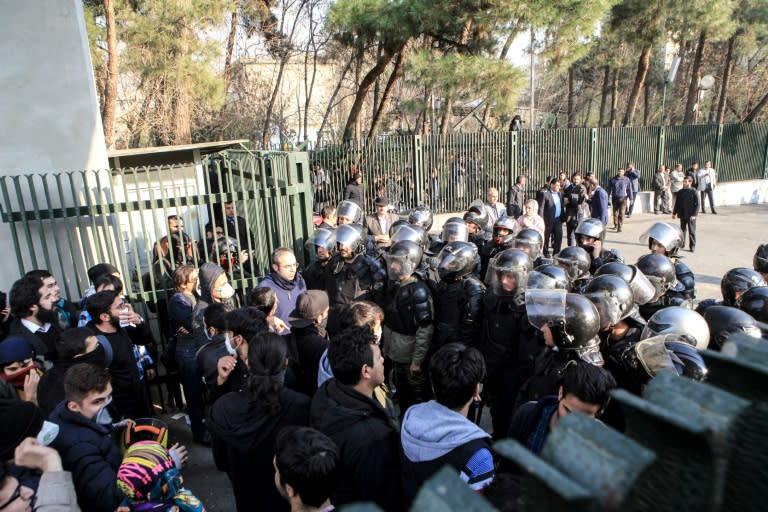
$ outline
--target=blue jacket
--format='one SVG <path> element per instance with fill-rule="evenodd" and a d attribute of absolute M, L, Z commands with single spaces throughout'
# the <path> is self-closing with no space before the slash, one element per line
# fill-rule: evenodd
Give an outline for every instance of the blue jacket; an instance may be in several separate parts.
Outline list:
<path fill-rule="evenodd" d="M 600 219 L 606 225 L 608 221 L 608 196 L 606 191 L 602 187 L 598 187 L 593 193 L 592 197 L 588 200 L 590 205 L 591 213 L 591 218 Z"/>
<path fill-rule="evenodd" d="M 640 172 L 637 168 L 632 170 L 627 170 L 626 177 L 630 180 L 632 187 L 633 192 L 633 196 L 640 192 Z"/>
<path fill-rule="evenodd" d="M 122 455 L 112 435 L 111 427 L 98 424 L 67 408 L 65 400 L 56 406 L 48 420 L 59 425 L 60 430 L 52 445 L 60 454 L 64 470 L 71 472 L 81 510 L 85 512 L 113 512 L 119 506 L 122 496 L 116 484 L 116 473 L 122 461 Z"/>
<path fill-rule="evenodd" d="M 626 176 L 620 177 L 617 175 L 610 179 L 608 186 L 608 190 L 612 198 L 629 198 L 631 201 L 634 197 L 634 193 L 631 181 Z"/>
<path fill-rule="evenodd" d="M 289 317 L 295 308 L 297 299 L 299 295 L 307 291 L 307 287 L 301 273 L 297 272 L 293 282 L 291 284 L 294 286 L 290 289 L 286 288 L 279 276 L 276 280 L 273 273 L 268 274 L 259 284 L 259 287 L 268 287 L 275 291 L 279 302 L 275 316 L 289 324 Z"/>

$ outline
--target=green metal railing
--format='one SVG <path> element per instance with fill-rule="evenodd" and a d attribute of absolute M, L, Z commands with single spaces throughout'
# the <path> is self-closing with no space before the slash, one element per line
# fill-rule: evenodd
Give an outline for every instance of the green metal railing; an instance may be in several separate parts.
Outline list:
<path fill-rule="evenodd" d="M 256 286 L 259 277 L 268 269 L 270 253 L 279 246 L 293 247 L 300 262 L 305 261 L 304 243 L 312 228 L 312 194 L 307 153 L 256 152 L 229 150 L 210 157 L 201 165 L 144 167 L 109 170 L 34 174 L 0 177 L 0 206 L 3 220 L 10 228 L 19 275 L 36 268 L 46 268 L 59 278 L 66 296 L 75 301 L 88 286 L 87 269 L 99 262 L 110 262 L 120 269 L 129 295 L 132 299 L 154 301 L 165 296 L 169 283 L 153 262 L 155 243 L 168 234 L 168 215 L 178 215 L 184 222 L 186 231 L 198 248 L 197 262 L 220 260 L 217 245 L 206 243 L 206 223 L 211 234 L 220 229 L 250 253 L 249 272 L 236 273 L 228 269 L 235 288 L 245 289 Z M 245 220 L 247 232 L 244 240 L 223 218 L 224 203 L 233 203 L 235 214 Z M 171 273 L 177 264 L 171 259 Z"/>
<path fill-rule="evenodd" d="M 444 136 L 386 136 L 371 142 L 365 141 L 343 144 L 327 144 L 311 149 L 309 158 L 323 167 L 330 178 L 330 190 L 326 203 L 334 204 L 343 198 L 346 182 L 355 170 L 363 173 L 366 204 L 371 210 L 375 196 L 387 195 L 394 206 L 401 210 L 427 203 L 435 212 L 463 210 L 473 199 L 484 196 L 484 190 L 491 186 L 500 188 L 502 201 L 516 175 L 527 175 L 530 191 L 536 190 L 547 176 L 556 176 L 560 171 L 594 173 L 604 183 L 621 167 L 632 160 L 641 172 L 641 181 L 648 185 L 659 165 L 682 163 L 686 168 L 694 161 L 713 160 L 720 182 L 768 178 L 768 124 L 660 126 L 628 128 L 587 128 L 508 132 L 461 133 Z"/>

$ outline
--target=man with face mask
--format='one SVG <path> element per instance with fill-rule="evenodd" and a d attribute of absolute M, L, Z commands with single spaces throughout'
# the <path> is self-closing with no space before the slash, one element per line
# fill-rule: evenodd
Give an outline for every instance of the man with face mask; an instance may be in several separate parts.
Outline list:
<path fill-rule="evenodd" d="M 64 332 L 59 343 L 59 358 L 55 366 L 40 378 L 40 382 L 38 386 L 38 404 L 47 417 L 60 402 L 65 398 L 63 384 L 66 371 L 77 363 L 88 363 L 103 368 L 108 368 L 108 360 L 112 357 L 107 355 L 107 350 L 111 353 L 111 345 L 107 349 L 97 338 L 93 331 L 87 328 L 73 328 Z M 101 339 L 107 343 L 106 338 Z"/>
<path fill-rule="evenodd" d="M 114 512 L 120 503 L 122 495 L 115 483 L 117 471 L 122 461 L 122 455 L 113 437 L 114 429 L 108 407 L 112 399 L 112 387 L 108 371 L 92 364 L 83 363 L 72 366 L 67 372 L 64 379 L 65 399 L 57 405 L 50 417 L 51 421 L 59 426 L 59 432 L 52 444 L 61 456 L 64 470 L 71 471 L 81 509 L 97 512 Z M 187 451 L 184 446 L 174 445 L 170 451 L 179 468 L 186 461 Z"/>
<path fill-rule="evenodd" d="M 103 335 L 109 342 L 113 351 L 113 359 L 109 369 L 114 389 L 114 402 L 119 417 L 136 418 L 145 417 L 149 414 L 146 383 L 133 345 L 145 345 L 153 342 L 147 323 L 137 315 L 130 313 L 130 308 L 115 291 L 101 291 L 87 299 L 86 308 L 93 319 L 85 326 L 98 335 Z M 121 319 L 125 324 L 126 314 L 132 314 L 131 322 L 135 327 L 121 327 Z"/>
<path fill-rule="evenodd" d="M 43 363 L 45 368 L 49 368 L 57 356 L 57 344 L 61 334 L 61 330 L 58 325 L 58 316 L 55 309 L 53 292 L 41 283 L 40 279 L 34 276 L 25 276 L 14 283 L 9 294 L 11 313 L 15 318 L 9 327 L 9 336 L 17 335 L 27 340 L 34 350 L 38 359 Z"/>
<path fill-rule="evenodd" d="M 203 325 L 203 315 L 205 310 L 210 304 L 217 303 L 223 303 L 229 310 L 233 310 L 239 305 L 239 301 L 234 289 L 230 283 L 224 269 L 220 266 L 210 262 L 206 262 L 201 265 L 198 272 L 199 290 L 199 297 L 193 309 L 192 318 L 192 325 L 193 329 L 200 329 Z"/>
<path fill-rule="evenodd" d="M 385 256 L 389 280 L 382 337 L 385 356 L 393 362 L 394 378 L 398 391 L 398 398 L 402 417 L 409 406 L 428 400 L 430 394 L 424 365 L 430 346 L 434 330 L 434 309 L 430 290 L 426 283 L 415 273 L 423 255 L 422 247 L 412 241 L 404 240 L 394 244 Z"/>
<path fill-rule="evenodd" d="M 34 352 L 29 343 L 23 338 L 16 336 L 12 336 L 0 342 L 0 379 L 10 387 L 10 396 L 14 396 L 37 405 L 37 395 L 39 378 L 42 373 L 38 368 L 33 358 Z"/>

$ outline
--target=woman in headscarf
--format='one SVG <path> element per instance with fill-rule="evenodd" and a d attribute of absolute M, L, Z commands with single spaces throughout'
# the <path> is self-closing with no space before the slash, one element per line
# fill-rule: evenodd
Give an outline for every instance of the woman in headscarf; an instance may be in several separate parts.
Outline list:
<path fill-rule="evenodd" d="M 517 218 L 517 221 L 521 228 L 531 228 L 540 232 L 544 237 L 545 225 L 544 220 L 538 213 L 538 202 L 533 199 L 529 199 L 524 206 L 524 213 Z"/>

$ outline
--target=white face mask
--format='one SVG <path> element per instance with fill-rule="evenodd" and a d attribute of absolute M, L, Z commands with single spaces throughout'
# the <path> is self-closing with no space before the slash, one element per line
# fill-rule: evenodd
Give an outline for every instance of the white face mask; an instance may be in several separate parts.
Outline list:
<path fill-rule="evenodd" d="M 232 341 L 232 337 L 230 334 L 226 334 L 225 337 L 225 346 L 227 351 L 230 355 L 235 356 L 237 355 L 237 351 L 235 347 L 233 346 Z"/>
<path fill-rule="evenodd" d="M 39 444 L 43 446 L 47 446 L 51 444 L 57 436 L 59 432 L 59 425 L 48 421 L 44 421 L 44 423 L 40 431 L 37 436 L 37 440 Z"/>
<path fill-rule="evenodd" d="M 218 293 L 221 299 L 225 300 L 230 298 L 235 295 L 235 289 L 228 283 L 218 289 Z"/>
<path fill-rule="evenodd" d="M 97 424 L 104 425 L 112 425 L 113 419 L 107 408 L 112 402 L 111 396 L 107 403 L 101 408 L 100 408 L 95 417 L 94 420 Z"/>

